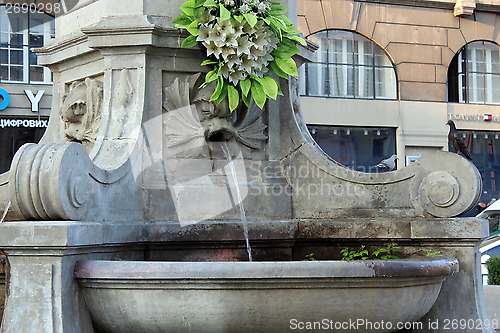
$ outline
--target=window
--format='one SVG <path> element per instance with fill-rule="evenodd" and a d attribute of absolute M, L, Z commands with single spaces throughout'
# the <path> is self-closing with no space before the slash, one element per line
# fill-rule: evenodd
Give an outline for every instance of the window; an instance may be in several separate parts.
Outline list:
<path fill-rule="evenodd" d="M 480 201 L 486 204 L 493 199 L 500 199 L 500 132 L 486 131 L 473 131 L 459 130 L 472 157 L 474 165 L 476 166 L 481 175 L 483 186 L 483 192 Z M 453 152 L 454 150 L 449 144 L 449 151 Z M 471 212 L 471 217 L 478 213 L 475 212 Z"/>
<path fill-rule="evenodd" d="M 314 55 L 313 62 L 301 66 L 300 79 L 301 95 L 312 96 L 320 96 L 350 98 L 377 99 L 396 99 L 396 77 L 393 65 L 383 49 L 367 38 L 349 31 L 333 30 L 327 30 L 309 36 L 308 39 L 320 46 Z"/>
<path fill-rule="evenodd" d="M 47 14 L 39 13 L 32 13 L 6 14 L 5 6 L 0 6 L 0 81 L 5 82 L 28 83 L 52 83 L 52 77 L 49 69 L 38 65 L 36 55 L 30 50 L 33 48 L 42 47 L 49 39 L 54 37 L 55 31 L 53 18 Z"/>
<path fill-rule="evenodd" d="M 459 51 L 452 61 L 448 73 L 449 102 L 484 104 L 500 104 L 500 50 L 499 46 L 491 42 L 485 41 L 476 41 L 468 44 Z"/>
<path fill-rule="evenodd" d="M 380 172 L 376 166 L 384 159 L 389 158 L 396 150 L 396 132 L 394 128 L 347 127 L 307 125 L 311 135 L 325 153 L 337 162 L 352 169 L 364 172 Z"/>

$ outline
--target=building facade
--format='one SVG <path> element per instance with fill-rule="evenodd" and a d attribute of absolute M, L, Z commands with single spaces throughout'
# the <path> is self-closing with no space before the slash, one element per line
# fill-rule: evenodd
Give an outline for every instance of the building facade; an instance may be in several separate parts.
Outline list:
<path fill-rule="evenodd" d="M 446 121 L 453 120 L 461 133 L 483 178 L 484 188 L 482 202 L 500 197 L 500 47 L 500 0 L 297 0 L 298 26 L 305 37 L 319 46 L 313 62 L 300 69 L 300 89 L 303 113 L 312 135 L 325 152 L 344 165 L 361 170 L 373 171 L 373 165 L 393 154 L 399 155 L 398 168 L 407 166 L 426 151 L 448 150 Z"/>
<path fill-rule="evenodd" d="M 41 11 L 41 8 L 33 7 L 14 7 L 7 2 L 0 1 L 0 173 L 9 170 L 13 156 L 19 147 L 28 142 L 38 142 L 45 130 L 50 112 L 52 96 L 52 75 L 49 69 L 38 65 L 36 55 L 32 49 L 42 46 L 54 37 L 54 21 L 53 17 Z"/>

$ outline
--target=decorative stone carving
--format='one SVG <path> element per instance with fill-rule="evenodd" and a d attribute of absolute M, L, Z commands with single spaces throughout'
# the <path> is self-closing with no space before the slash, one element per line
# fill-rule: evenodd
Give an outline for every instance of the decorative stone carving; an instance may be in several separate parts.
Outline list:
<path fill-rule="evenodd" d="M 457 1 L 454 8 L 454 16 L 466 16 L 471 15 L 473 14 L 476 7 L 476 0 L 457 0 Z"/>
<path fill-rule="evenodd" d="M 68 92 L 63 97 L 63 101 L 61 111 L 61 116 L 64 126 L 64 133 L 65 139 L 69 141 L 82 143 L 89 153 L 96 139 L 98 130 L 100 126 L 102 104 L 103 100 L 103 84 L 100 80 L 89 78 L 84 79 L 86 80 L 73 82 L 68 88 Z"/>
<path fill-rule="evenodd" d="M 226 99 L 217 106 L 210 98 L 215 87 L 214 83 L 201 87 L 200 73 L 182 78 L 175 78 L 172 84 L 168 85 L 164 91 L 164 101 L 163 106 L 167 113 L 164 119 L 165 134 L 167 139 L 167 147 L 174 150 L 177 157 L 188 157 L 207 156 L 209 148 L 206 141 L 236 141 L 243 147 L 253 150 L 258 150 L 267 139 L 265 132 L 267 128 L 263 121 L 262 116 L 263 111 L 253 104 L 249 109 L 242 105 L 231 114 Z"/>
<path fill-rule="evenodd" d="M 9 182 L 11 191 L 12 208 L 17 215 L 27 220 L 58 220 L 62 219 L 77 220 L 82 219 L 86 211 L 85 206 L 89 198 L 93 181 L 90 176 L 92 164 L 83 146 L 76 143 L 55 143 L 46 145 L 26 144 L 17 152 L 12 163 Z"/>

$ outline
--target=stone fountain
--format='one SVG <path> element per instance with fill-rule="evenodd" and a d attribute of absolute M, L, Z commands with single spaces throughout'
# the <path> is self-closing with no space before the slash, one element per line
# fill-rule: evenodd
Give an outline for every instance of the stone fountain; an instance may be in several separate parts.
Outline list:
<path fill-rule="evenodd" d="M 309 135 L 301 115 L 296 79 L 279 81 L 284 95 L 268 102 L 262 111 L 253 105 L 229 113 L 224 103 L 217 107 L 209 102 L 211 86 L 200 88 L 203 81 L 200 50 L 179 48 L 185 35 L 170 24 L 179 13 L 180 0 L 101 0 L 88 2 L 56 20 L 57 39 L 37 51 L 39 62 L 54 72 L 53 106 L 48 128 L 40 143 L 24 145 L 16 154 L 9 172 L 1 175 L 0 196 L 4 208 L 9 204 L 22 221 L 0 223 L 0 248 L 8 258 L 7 296 L 1 332 L 196 332 L 283 332 L 291 328 L 291 320 L 355 320 L 360 310 L 367 320 L 397 322 L 419 321 L 424 325 L 414 332 L 433 332 L 428 324 L 453 319 L 486 320 L 476 246 L 488 231 L 485 221 L 473 218 L 453 218 L 473 208 L 481 192 L 481 179 L 476 167 L 461 157 L 445 152 L 428 153 L 407 168 L 380 174 L 366 174 L 347 169 L 326 156 Z M 402 248 L 400 256 L 440 250 L 446 257 L 416 257 L 393 261 L 340 262 L 340 250 L 346 247 L 380 248 L 390 243 Z M 254 262 L 248 262 L 240 203 L 244 208 Z M 299 65 L 310 58 L 316 47 L 309 43 L 295 59 Z M 313 251 L 319 262 L 300 261 Z M 473 326 L 462 332 L 494 332 Z M 358 329 L 363 332 L 391 332 L 386 329 Z"/>

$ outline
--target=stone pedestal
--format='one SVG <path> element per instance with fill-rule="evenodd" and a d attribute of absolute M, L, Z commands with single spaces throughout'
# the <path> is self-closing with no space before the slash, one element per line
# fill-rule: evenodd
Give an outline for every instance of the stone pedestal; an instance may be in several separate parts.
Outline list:
<path fill-rule="evenodd" d="M 167 222 L 137 223 L 43 222 L 16 222 L 0 224 L 0 248 L 4 249 L 9 259 L 10 275 L 9 295 L 2 324 L 2 332 L 37 332 L 92 333 L 93 329 L 77 283 L 73 276 L 74 263 L 81 259 L 189 261 L 248 261 L 241 224 L 231 222 L 214 221 L 182 227 L 177 223 Z M 477 270 L 479 256 L 475 245 L 483 238 L 487 225 L 484 220 L 470 219 L 430 219 L 426 220 L 390 219 L 370 220 L 366 219 L 306 220 L 297 221 L 285 220 L 255 222 L 249 223 L 249 235 L 255 260 L 303 260 L 307 254 L 314 252 L 317 259 L 340 259 L 340 249 L 347 247 L 355 248 L 364 245 L 370 248 L 380 248 L 390 243 L 401 248 L 400 256 L 439 251 L 459 260 L 459 273 L 445 280 L 436 304 L 422 320 L 423 328 L 414 332 L 445 332 L 428 328 L 427 323 L 438 321 L 441 328 L 445 326 L 445 319 L 462 318 L 478 321 L 487 319 L 482 306 L 481 276 Z M 495 332 L 491 330 L 467 329 L 459 332 Z M 286 332 L 289 319 L 284 318 L 283 327 Z"/>

